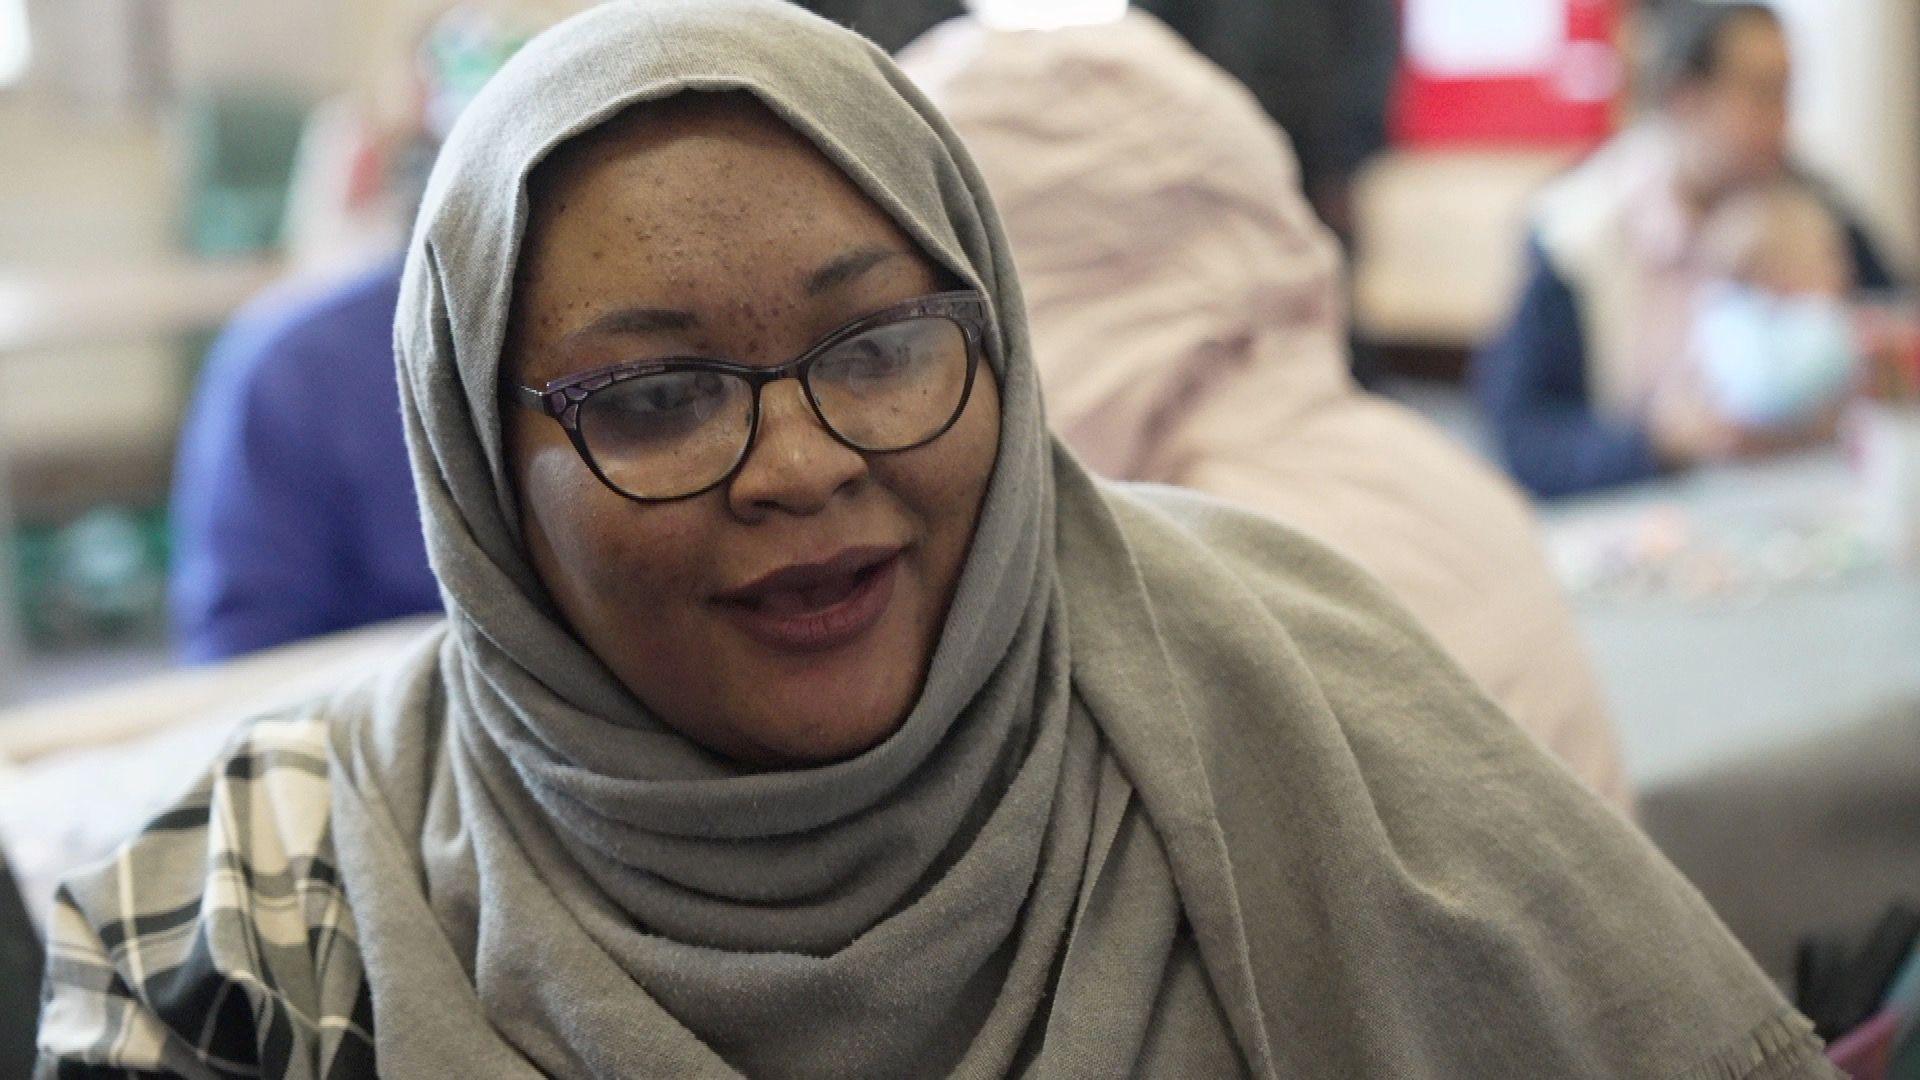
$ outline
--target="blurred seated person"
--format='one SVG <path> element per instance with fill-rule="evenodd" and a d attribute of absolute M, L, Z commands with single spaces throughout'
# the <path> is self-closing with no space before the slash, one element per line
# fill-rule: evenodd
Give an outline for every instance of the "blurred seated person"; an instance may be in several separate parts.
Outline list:
<path fill-rule="evenodd" d="M 1493 698 L 1592 787 L 1620 806 L 1630 802 L 1611 726 L 1569 610 L 1534 537 L 1530 510 L 1522 494 L 1423 419 L 1356 386 L 1348 372 L 1341 254 L 1306 202 L 1288 142 L 1247 91 L 1150 16 L 1136 12 L 1120 20 L 1035 32 L 994 29 L 986 20 L 955 20 L 901 53 L 902 66 L 926 87 L 973 151 L 993 193 L 1020 266 L 1050 422 L 1086 463 L 1108 477 L 1192 487 L 1271 514 L 1331 545 L 1384 581 Z"/>
<path fill-rule="evenodd" d="M 170 596 L 176 647 L 191 662 L 211 662 L 318 635 L 441 609 L 441 595 L 429 568 L 403 436 L 392 341 L 402 262 L 397 252 L 355 272 L 278 289 L 241 311 L 214 346 L 184 430 L 176 467 L 172 513 L 175 544 Z M 417 191 L 440 140 L 486 79 L 537 29 L 531 14 L 517 21 L 496 8 L 460 4 L 434 19 L 416 48 L 419 130 L 396 157 L 392 184 Z M 410 217 L 418 197 L 398 199 Z"/>
<path fill-rule="evenodd" d="M 1778 14 L 1758 3 L 1704 3 L 1688 1 L 1667 14 L 1653 67 L 1657 109 L 1541 194 L 1528 243 L 1526 281 L 1510 322 L 1475 360 L 1474 381 L 1509 467 L 1522 483 L 1540 495 L 1560 495 L 1648 479 L 1669 471 L 1791 445 L 1821 434 L 1822 424 L 1778 426 L 1769 420 L 1737 416 L 1673 389 L 1693 378 L 1693 329 L 1713 286 L 1714 269 L 1703 251 L 1707 223 L 1728 199 L 1790 180 L 1815 191 L 1787 157 L 1787 102 L 1792 70 L 1788 41 Z M 1864 289 L 1888 288 L 1893 281 L 1862 228 L 1826 201 L 1843 239 L 1848 285 Z"/>

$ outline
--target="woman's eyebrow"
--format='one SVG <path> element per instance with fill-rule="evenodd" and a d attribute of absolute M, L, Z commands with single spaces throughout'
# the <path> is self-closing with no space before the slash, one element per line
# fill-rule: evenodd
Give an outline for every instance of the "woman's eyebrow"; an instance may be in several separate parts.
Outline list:
<path fill-rule="evenodd" d="M 699 325 L 698 316 L 692 312 L 679 309 L 636 307 L 619 309 L 599 316 L 566 336 L 569 341 L 592 335 L 615 334 L 642 335 L 651 333 L 685 331 Z M 804 286 L 808 295 L 818 295 L 848 283 L 878 266 L 893 259 L 907 257 L 907 252 L 876 246 L 866 246 L 845 252 L 835 257 L 809 275 Z"/>
<path fill-rule="evenodd" d="M 565 336 L 569 341 L 592 335 L 609 334 L 622 334 L 637 335 L 688 330 L 698 325 L 699 319 L 694 313 L 680 309 L 646 308 L 621 308 L 599 316 Z"/>
<path fill-rule="evenodd" d="M 842 253 L 813 272 L 805 282 L 805 290 L 809 296 L 815 296 L 845 284 L 885 262 L 908 255 L 903 251 L 875 246 L 866 246 Z"/>

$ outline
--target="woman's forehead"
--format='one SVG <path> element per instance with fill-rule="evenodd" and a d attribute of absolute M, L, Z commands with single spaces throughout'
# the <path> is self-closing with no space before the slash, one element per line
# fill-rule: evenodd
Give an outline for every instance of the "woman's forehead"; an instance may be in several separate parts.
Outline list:
<path fill-rule="evenodd" d="M 529 185 L 532 214 L 527 257 L 553 245 L 611 244 L 625 261 L 727 263 L 815 256 L 821 246 L 882 245 L 927 258 L 890 214 L 806 138 L 748 95 L 690 93 L 633 108 L 570 142 L 538 168 Z"/>
<path fill-rule="evenodd" d="M 528 186 L 535 198 L 614 165 L 634 169 L 681 167 L 752 151 L 775 159 L 785 155 L 797 160 L 821 156 L 811 142 L 746 92 L 706 93 L 690 91 L 630 106 L 602 123 L 564 142 L 533 170 Z"/>
<path fill-rule="evenodd" d="M 817 336 L 837 323 L 902 294 L 935 291 L 944 283 L 937 265 L 873 199 L 808 141 L 753 101 L 699 94 L 691 106 L 630 110 L 549 160 L 539 183 L 530 186 L 533 216 L 518 258 L 509 334 L 509 364 L 533 365 L 522 374 L 546 377 L 552 349 L 587 351 L 632 337 L 595 331 L 608 322 L 647 326 L 648 334 L 698 338 L 702 347 L 745 350 Z M 620 319 L 635 310 L 647 317 L 635 324 Z"/>

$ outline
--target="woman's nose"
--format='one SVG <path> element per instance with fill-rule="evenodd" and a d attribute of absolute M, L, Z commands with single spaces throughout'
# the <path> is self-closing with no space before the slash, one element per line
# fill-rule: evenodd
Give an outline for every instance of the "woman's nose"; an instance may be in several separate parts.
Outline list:
<path fill-rule="evenodd" d="M 833 438 L 811 407 L 798 380 L 780 380 L 761 389 L 759 428 L 747 458 L 728 486 L 727 497 L 734 514 L 744 520 L 756 520 L 776 511 L 805 516 L 824 509 L 834 495 L 868 475 L 866 456 Z"/>

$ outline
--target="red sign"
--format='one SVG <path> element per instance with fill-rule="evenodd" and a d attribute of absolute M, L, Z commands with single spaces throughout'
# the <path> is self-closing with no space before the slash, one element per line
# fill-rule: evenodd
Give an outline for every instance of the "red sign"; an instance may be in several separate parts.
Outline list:
<path fill-rule="evenodd" d="M 1408 146 L 1590 146 L 1603 140 L 1614 131 L 1618 101 L 1625 87 L 1625 65 L 1619 49 L 1622 0 L 1403 0 L 1403 52 L 1391 123 L 1396 143 Z"/>

